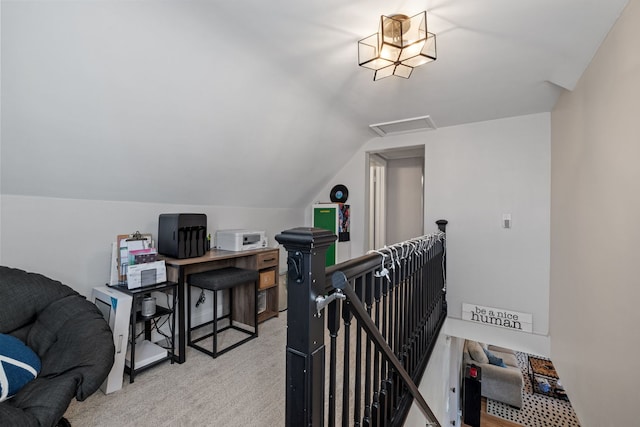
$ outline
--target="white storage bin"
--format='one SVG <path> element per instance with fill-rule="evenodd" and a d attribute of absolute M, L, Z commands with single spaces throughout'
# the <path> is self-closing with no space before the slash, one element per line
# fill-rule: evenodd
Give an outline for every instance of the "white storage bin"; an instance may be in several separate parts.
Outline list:
<path fill-rule="evenodd" d="M 266 310 L 267 300 L 267 295 L 265 290 L 258 292 L 258 315 Z"/>

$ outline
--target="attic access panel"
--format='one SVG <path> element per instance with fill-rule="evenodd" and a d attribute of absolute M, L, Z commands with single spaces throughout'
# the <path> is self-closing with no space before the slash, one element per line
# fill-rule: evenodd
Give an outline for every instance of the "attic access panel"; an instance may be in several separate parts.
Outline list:
<path fill-rule="evenodd" d="M 392 135 L 425 130 L 436 130 L 436 125 L 430 117 L 431 116 L 428 115 L 419 117 L 374 124 L 368 126 L 379 135 L 383 137 L 388 135 Z"/>

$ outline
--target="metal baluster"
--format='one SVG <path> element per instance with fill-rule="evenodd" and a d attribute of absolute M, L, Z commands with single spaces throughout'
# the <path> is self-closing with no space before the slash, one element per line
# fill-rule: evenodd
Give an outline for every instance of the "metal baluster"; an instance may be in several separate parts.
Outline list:
<path fill-rule="evenodd" d="M 412 254 L 412 267 L 413 294 L 412 298 L 413 312 L 412 345 L 412 349 L 414 356 L 414 362 L 411 373 L 413 375 L 418 365 L 418 361 L 421 355 L 420 348 L 420 332 L 419 328 L 420 312 L 420 294 L 419 271 L 420 268 L 417 254 Z"/>
<path fill-rule="evenodd" d="M 425 267 L 424 260 L 424 254 L 420 253 L 416 253 L 415 257 L 416 269 L 415 276 L 417 296 L 416 294 L 416 352 L 420 355 L 424 354 L 424 347 L 422 321 L 424 315 L 423 306 L 423 300 L 425 289 L 425 284 L 422 277 L 422 272 Z"/>
<path fill-rule="evenodd" d="M 339 300 L 335 300 L 330 303 L 327 309 L 327 325 L 329 330 L 330 338 L 329 388 L 328 409 L 328 423 L 329 427 L 334 427 L 336 420 L 336 384 L 337 344 L 337 340 L 340 324 Z"/>
<path fill-rule="evenodd" d="M 379 417 L 380 406 L 379 402 L 380 380 L 380 352 L 374 348 L 374 369 L 373 388 L 374 386 L 373 401 L 371 407 L 371 425 L 374 427 L 379 427 L 380 418 Z M 376 277 L 374 281 L 374 285 L 375 315 L 375 325 L 380 330 L 381 290 L 382 285 L 381 282 L 386 279 L 382 277 Z M 382 332 L 384 337 L 384 328 L 382 328 Z"/>
<path fill-rule="evenodd" d="M 362 328 L 359 324 L 356 333 L 355 365 L 355 382 L 354 405 L 354 427 L 360 427 L 361 421 L 361 410 L 362 388 Z M 361 302 L 363 299 L 363 277 L 361 276 L 356 278 L 354 287 L 356 294 Z"/>
<path fill-rule="evenodd" d="M 402 354 L 401 362 L 404 369 L 408 372 L 410 363 L 409 356 L 409 322 L 410 318 L 409 299 L 410 282 L 408 272 L 406 260 L 401 264 L 402 286 L 402 294 L 401 305 L 400 305 L 402 313 L 402 331 L 401 336 L 402 340 L 401 344 Z M 403 382 L 399 381 L 399 396 L 403 397 L 406 391 L 406 387 Z"/>
<path fill-rule="evenodd" d="M 432 274 L 428 277 L 431 282 L 430 287 L 431 297 L 429 309 L 429 338 L 430 340 L 434 339 L 434 319 L 437 319 L 437 310 L 436 310 L 438 302 L 438 282 L 435 276 L 438 269 L 438 262 L 435 247 L 432 250 L 431 268 Z"/>
<path fill-rule="evenodd" d="M 371 351 L 372 345 L 371 340 L 367 335 L 366 339 L 365 360 L 365 377 L 364 400 L 365 404 L 363 421 L 362 423 L 363 427 L 371 427 L 371 390 L 372 380 Z M 364 299 L 366 310 L 369 317 L 372 317 L 372 306 L 374 286 L 373 279 L 373 274 L 370 272 L 365 275 Z"/>
<path fill-rule="evenodd" d="M 408 292 L 409 320 L 408 335 L 409 339 L 408 348 L 408 365 L 407 370 L 410 375 L 413 375 L 417 353 L 415 348 L 416 342 L 416 332 L 415 328 L 416 324 L 416 302 L 415 295 L 416 297 L 415 265 L 413 254 L 411 254 L 407 261 L 407 268 L 409 276 L 408 279 Z"/>
<path fill-rule="evenodd" d="M 349 427 L 349 408 L 350 372 L 350 330 L 352 315 L 350 308 L 351 304 L 349 300 L 345 300 L 342 305 L 342 316 L 345 329 L 344 338 L 343 378 L 342 399 L 343 397 L 342 406 L 342 427 Z"/>
<path fill-rule="evenodd" d="M 400 303 L 401 291 L 400 284 L 401 278 L 399 265 L 395 267 L 393 276 L 394 302 L 394 347 L 393 349 L 396 356 L 401 362 L 401 322 Z M 398 406 L 400 393 L 400 388 L 399 379 L 395 369 L 392 369 L 391 381 L 392 383 L 391 406 L 390 405 L 392 415 Z"/>
<path fill-rule="evenodd" d="M 419 307 L 419 322 L 418 326 L 419 330 L 419 349 L 420 353 L 424 353 L 426 347 L 425 328 L 424 329 L 426 314 L 426 305 L 428 286 L 424 279 L 423 272 L 427 266 L 425 262 L 426 257 L 423 251 L 419 256 L 420 270 L 416 274 L 419 285 L 420 292 L 419 299 L 420 302 Z"/>
<path fill-rule="evenodd" d="M 379 423 L 382 427 L 387 425 L 387 415 L 389 411 L 389 395 L 390 389 L 388 365 L 384 357 L 382 357 L 380 371 L 382 377 L 380 387 L 380 399 Z M 391 345 L 390 330 L 390 310 L 391 306 L 390 287 L 389 275 L 382 282 L 382 292 L 383 296 L 382 309 L 382 334 L 385 341 Z"/>
<path fill-rule="evenodd" d="M 419 308 L 420 304 L 419 295 L 420 295 L 418 279 L 418 274 L 419 265 L 416 256 L 418 255 L 412 252 L 410 263 L 411 272 L 412 290 L 411 298 L 412 314 L 411 339 L 411 352 L 412 356 L 411 358 L 412 362 L 410 374 L 413 375 L 417 366 L 417 362 L 420 358 L 419 347 L 419 332 L 418 328 L 419 320 Z"/>
<path fill-rule="evenodd" d="M 407 317 L 406 302 L 406 291 L 407 287 L 406 284 L 405 263 L 402 263 L 398 268 L 399 279 L 398 280 L 398 326 L 399 330 L 398 339 L 398 358 L 405 369 L 406 367 L 405 363 L 406 361 L 406 321 Z M 398 389 L 398 396 L 400 396 L 401 389 Z"/>
<path fill-rule="evenodd" d="M 428 266 L 427 262 L 428 258 L 427 251 L 423 251 L 421 257 L 421 271 L 419 275 L 419 279 L 421 284 L 421 318 L 420 325 L 421 343 L 420 347 L 422 352 L 426 351 L 428 343 L 426 332 L 427 306 L 428 308 L 429 286 L 428 279 L 425 278 L 424 272 L 428 271 Z"/>
<path fill-rule="evenodd" d="M 434 262 L 434 258 L 433 245 L 428 252 L 428 260 L 424 270 L 426 274 L 424 278 L 427 285 L 427 291 L 428 293 L 425 322 L 426 328 L 426 343 L 425 352 L 427 351 L 434 337 L 435 327 L 437 326 L 439 317 L 434 313 L 434 308 L 437 303 L 437 295 L 436 290 L 437 286 L 433 276 L 434 268 L 438 268 Z"/>

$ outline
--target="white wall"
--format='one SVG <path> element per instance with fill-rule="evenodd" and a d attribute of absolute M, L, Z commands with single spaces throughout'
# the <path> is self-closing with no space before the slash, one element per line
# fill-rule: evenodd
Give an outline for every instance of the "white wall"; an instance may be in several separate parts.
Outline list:
<path fill-rule="evenodd" d="M 636 43 L 640 38 L 640 1 L 631 1 L 603 43 L 573 92 L 563 93 L 552 113 L 551 272 L 551 347 L 553 360 L 583 426 L 625 426 L 638 425 L 638 385 L 640 378 L 636 368 L 637 357 L 640 353 L 640 341 L 638 337 L 640 284 L 640 190 L 638 114 L 640 110 L 640 57 Z"/>
<path fill-rule="evenodd" d="M 387 207 L 386 226 L 386 243 L 391 244 L 403 241 L 423 234 L 424 213 L 423 208 L 423 190 L 422 186 L 424 158 L 411 158 L 391 160 L 387 161 L 386 176 L 387 189 L 386 194 Z"/>
<path fill-rule="evenodd" d="M 213 234 L 217 229 L 236 228 L 246 228 L 266 230 L 270 246 L 277 247 L 274 236 L 284 230 L 303 225 L 304 214 L 302 209 L 267 209 L 142 203 L 63 199 L 6 195 L 2 195 L 0 202 L 1 228 L 0 243 L 1 253 L 0 264 L 41 273 L 67 284 L 85 296 L 89 296 L 93 287 L 108 283 L 112 242 L 119 233 L 149 232 L 157 236 L 159 213 L 189 212 L 206 213 L 208 222 L 208 231 Z M 286 258 L 281 250 L 281 271 L 286 271 Z"/>
<path fill-rule="evenodd" d="M 458 413 L 460 399 L 461 385 L 460 375 L 464 340 L 441 333 L 438 337 L 426 369 L 419 387 L 419 391 L 442 426 L 451 425 L 451 421 L 455 420 L 458 426 Z M 414 402 L 407 416 L 404 427 L 423 427 L 425 423 L 425 417 Z"/>
<path fill-rule="evenodd" d="M 365 246 L 365 192 L 366 152 L 425 144 L 425 233 L 436 230 L 435 221 L 442 218 L 449 220 L 447 245 L 449 318 L 447 334 L 475 339 L 484 334 L 485 341 L 544 355 L 548 355 L 549 279 L 550 120 L 550 113 L 538 114 L 470 124 L 399 136 L 373 139 L 363 146 L 315 199 L 324 199 L 332 186 L 340 182 L 348 187 L 352 216 L 351 224 L 352 256 L 363 255 Z M 518 333 L 491 326 L 484 326 L 460 320 L 463 302 L 533 314 L 533 334 Z M 513 228 L 508 230 L 501 228 L 502 213 L 512 214 Z"/>
<path fill-rule="evenodd" d="M 340 167 L 335 153 L 354 153 L 367 137 L 358 112 L 360 103 L 336 102 L 358 75 L 369 87 L 370 79 L 353 65 L 353 36 L 340 31 L 324 39 L 311 34 L 304 8 L 289 0 L 273 5 L 267 2 L 165 1 L 130 0 L 116 1 L 19 0 L 2 2 L 2 172 L 2 193 L 59 198 L 228 206 L 248 206 L 256 208 L 303 207 L 309 197 Z M 309 51 L 330 52 L 331 74 L 315 64 L 317 57 Z M 294 43 L 282 43 L 282 33 L 295 35 Z"/>

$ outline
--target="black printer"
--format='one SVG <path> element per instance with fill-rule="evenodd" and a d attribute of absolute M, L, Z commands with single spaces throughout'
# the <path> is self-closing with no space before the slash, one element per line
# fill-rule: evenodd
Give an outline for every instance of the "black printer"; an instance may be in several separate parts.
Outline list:
<path fill-rule="evenodd" d="M 188 213 L 159 214 L 158 253 L 160 254 L 179 259 L 203 256 L 206 252 L 207 240 L 207 219 L 206 214 Z"/>

